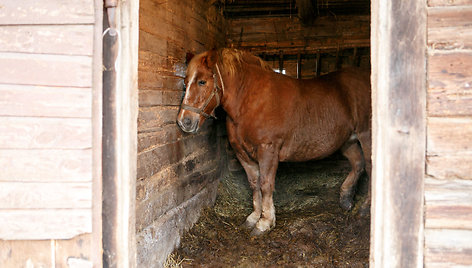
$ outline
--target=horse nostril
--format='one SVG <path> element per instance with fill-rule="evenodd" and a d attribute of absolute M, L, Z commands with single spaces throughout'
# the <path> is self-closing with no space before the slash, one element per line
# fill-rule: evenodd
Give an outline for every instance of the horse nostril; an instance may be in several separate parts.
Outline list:
<path fill-rule="evenodd" d="M 191 119 L 190 119 L 187 117 L 186 116 L 183 120 L 183 125 L 186 127 L 190 127 L 192 123 Z"/>

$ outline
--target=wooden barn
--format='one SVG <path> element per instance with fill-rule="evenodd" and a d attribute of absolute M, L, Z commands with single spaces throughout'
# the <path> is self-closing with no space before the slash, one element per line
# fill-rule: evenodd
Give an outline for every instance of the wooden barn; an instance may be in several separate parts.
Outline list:
<path fill-rule="evenodd" d="M 346 66 L 370 66 L 372 87 L 373 163 L 370 247 L 370 266 L 378 267 L 472 267 L 472 1 L 468 0 L 179 0 L 69 0 L 2 0 L 0 4 L 0 214 L 0 267 L 160 267 L 179 244 L 182 236 L 198 219 L 202 210 L 215 202 L 221 175 L 230 166 L 238 166 L 227 148 L 224 124 L 209 120 L 197 135 L 184 134 L 177 125 L 176 118 L 183 93 L 187 56 L 215 48 L 232 47 L 249 51 L 265 60 L 277 71 L 299 79 L 316 77 Z"/>

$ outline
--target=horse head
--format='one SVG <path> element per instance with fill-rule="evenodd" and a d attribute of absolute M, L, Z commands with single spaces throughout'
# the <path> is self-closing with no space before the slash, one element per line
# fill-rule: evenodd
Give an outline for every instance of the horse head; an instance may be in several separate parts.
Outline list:
<path fill-rule="evenodd" d="M 207 118 L 215 118 L 214 111 L 220 104 L 223 93 L 224 87 L 217 61 L 218 56 L 217 51 L 211 50 L 197 55 L 191 59 L 186 72 L 185 82 L 186 88 L 185 94 L 181 104 L 179 113 L 177 118 L 177 122 L 181 129 L 186 132 L 191 133 L 197 132 L 200 127 Z"/>

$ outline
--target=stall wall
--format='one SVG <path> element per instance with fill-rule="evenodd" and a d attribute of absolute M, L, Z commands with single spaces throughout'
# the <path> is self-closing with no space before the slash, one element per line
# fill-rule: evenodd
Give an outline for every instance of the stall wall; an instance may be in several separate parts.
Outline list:
<path fill-rule="evenodd" d="M 99 108 L 101 104 L 101 39 L 101 30 L 102 2 L 91 0 L 57 1 L 42 0 L 32 1 L 6 0 L 0 6 L 0 223 L 0 267 L 59 267 L 100 265 L 100 213 L 101 195 L 98 187 L 100 167 L 101 116 Z"/>
<path fill-rule="evenodd" d="M 472 145 L 472 48 L 472 2 L 466 1 L 428 0 L 428 79 L 427 158 L 425 186 L 425 267 L 449 267 L 461 265 L 472 266 Z"/>
<path fill-rule="evenodd" d="M 190 0 L 185 1 L 143 0 L 140 3 L 140 14 L 138 83 L 139 91 L 138 138 L 136 222 L 138 266 L 147 267 L 161 265 L 167 256 L 179 242 L 181 234 L 196 221 L 202 208 L 214 203 L 219 175 L 219 162 L 216 130 L 212 120 L 207 121 L 198 134 L 184 134 L 175 123 L 184 88 L 183 81 L 185 74 L 187 53 L 195 54 L 210 49 L 224 46 L 223 17 L 215 7 L 207 4 L 208 1 Z"/>

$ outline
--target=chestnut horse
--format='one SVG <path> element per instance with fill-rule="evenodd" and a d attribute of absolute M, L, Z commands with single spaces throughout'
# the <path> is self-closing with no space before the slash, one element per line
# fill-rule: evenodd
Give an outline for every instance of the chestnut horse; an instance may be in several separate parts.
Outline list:
<path fill-rule="evenodd" d="M 371 103 L 370 76 L 369 72 L 353 68 L 339 71 L 309 80 L 298 80 L 275 72 L 259 58 L 249 53 L 234 49 L 211 50 L 195 56 L 189 63 L 185 78 L 186 90 L 176 122 L 184 132 L 195 133 L 207 118 L 212 117 L 217 106 L 221 105 L 227 114 L 227 129 L 229 141 L 244 169 L 253 192 L 253 212 L 248 216 L 244 225 L 252 230 L 253 235 L 262 234 L 275 226 L 275 210 L 273 198 L 276 171 L 279 161 L 303 161 L 324 158 L 340 149 L 353 168 L 341 186 L 340 201 L 341 207 L 347 210 L 352 208 L 356 183 L 365 168 L 370 178 L 371 164 Z M 368 196 L 362 207 L 361 212 L 368 211 L 370 200 L 370 186 Z"/>

